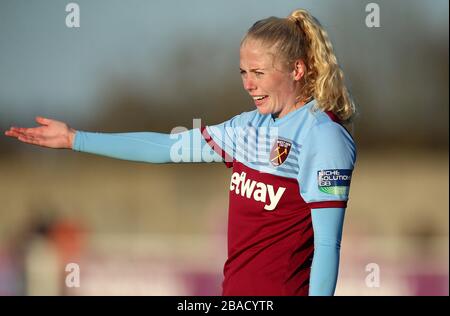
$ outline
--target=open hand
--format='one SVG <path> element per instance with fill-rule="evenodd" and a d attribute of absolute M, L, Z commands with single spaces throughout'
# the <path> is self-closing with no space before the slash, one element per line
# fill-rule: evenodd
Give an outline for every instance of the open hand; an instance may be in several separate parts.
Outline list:
<path fill-rule="evenodd" d="M 48 118 L 37 116 L 35 121 L 42 126 L 32 128 L 12 127 L 9 130 L 5 131 L 5 135 L 17 138 L 19 141 L 44 147 L 55 148 L 61 148 L 72 149 L 73 142 L 76 130 L 69 127 L 66 123 Z"/>

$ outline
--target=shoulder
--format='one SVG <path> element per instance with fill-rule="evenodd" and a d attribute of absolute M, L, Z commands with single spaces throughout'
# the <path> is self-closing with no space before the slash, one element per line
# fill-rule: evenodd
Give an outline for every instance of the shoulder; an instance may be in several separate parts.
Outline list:
<path fill-rule="evenodd" d="M 333 150 L 340 150 L 345 149 L 355 153 L 356 151 L 356 146 L 353 138 L 346 128 L 338 122 L 334 121 L 327 113 L 317 110 L 312 110 L 310 114 L 310 122 L 307 137 L 307 143 L 311 146 L 315 147 L 320 146 Z"/>
<path fill-rule="evenodd" d="M 315 109 L 310 109 L 309 113 L 310 127 L 310 134 L 315 136 L 334 137 L 349 137 L 353 143 L 353 140 L 351 135 L 348 131 L 339 121 L 337 121 L 334 114 Z"/>

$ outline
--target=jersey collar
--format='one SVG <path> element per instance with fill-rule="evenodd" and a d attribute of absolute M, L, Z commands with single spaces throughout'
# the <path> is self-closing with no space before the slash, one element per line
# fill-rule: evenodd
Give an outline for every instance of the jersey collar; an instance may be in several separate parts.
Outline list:
<path fill-rule="evenodd" d="M 271 114 L 271 119 L 273 123 L 273 125 L 280 125 L 284 123 L 286 121 L 304 111 L 307 109 L 310 109 L 315 103 L 315 99 L 310 100 L 310 101 L 299 108 L 291 112 L 290 112 L 281 118 L 278 118 Z"/>

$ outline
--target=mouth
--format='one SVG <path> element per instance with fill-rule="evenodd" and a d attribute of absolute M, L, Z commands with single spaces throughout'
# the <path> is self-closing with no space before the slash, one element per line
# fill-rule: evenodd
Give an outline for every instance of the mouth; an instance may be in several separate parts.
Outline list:
<path fill-rule="evenodd" d="M 267 100 L 269 96 L 267 95 L 259 95 L 257 96 L 252 96 L 252 97 L 254 101 L 256 106 L 260 106 Z"/>

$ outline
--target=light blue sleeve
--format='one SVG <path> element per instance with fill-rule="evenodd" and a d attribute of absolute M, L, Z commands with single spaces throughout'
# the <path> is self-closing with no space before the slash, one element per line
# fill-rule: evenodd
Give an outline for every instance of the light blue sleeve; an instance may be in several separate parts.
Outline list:
<path fill-rule="evenodd" d="M 217 155 L 206 142 L 202 136 L 199 129 L 193 129 L 174 134 L 168 134 L 149 132 L 115 133 L 106 133 L 79 131 L 76 132 L 72 150 L 83 152 L 124 160 L 151 163 L 171 163 L 194 162 L 221 162 L 222 158 Z"/>
<path fill-rule="evenodd" d="M 309 203 L 311 208 L 328 207 L 345 207 L 345 203 L 348 199 L 352 174 L 356 158 L 356 150 L 354 142 L 351 136 L 342 126 L 335 122 L 329 121 L 313 126 L 308 134 L 300 153 L 300 159 L 298 180 L 300 187 L 300 193 L 305 202 Z M 331 205 L 329 202 L 335 202 Z"/>
<path fill-rule="evenodd" d="M 230 168 L 236 154 L 236 141 L 239 136 L 245 136 L 243 134 L 247 133 L 247 129 L 249 122 L 256 116 L 256 111 L 249 112 L 244 112 L 236 116 L 225 122 L 215 125 L 207 126 L 203 132 L 204 137 L 217 154 L 221 156 Z"/>
<path fill-rule="evenodd" d="M 312 127 L 305 141 L 300 153 L 299 175 L 298 180 L 302 197 L 311 209 L 312 222 L 314 233 L 314 254 L 311 269 L 309 296 L 318 295 L 325 296 L 334 295 L 338 274 L 341 238 L 345 212 L 349 195 L 350 185 L 352 174 L 356 160 L 356 149 L 353 139 L 344 127 L 332 121 L 323 121 Z"/>
<path fill-rule="evenodd" d="M 345 212 L 345 208 L 323 208 L 319 209 L 312 209 L 312 221 L 314 233 L 314 254 L 310 275 L 309 296 L 330 296 L 334 295 L 338 276 L 340 253 L 340 248 L 342 233 Z"/>

